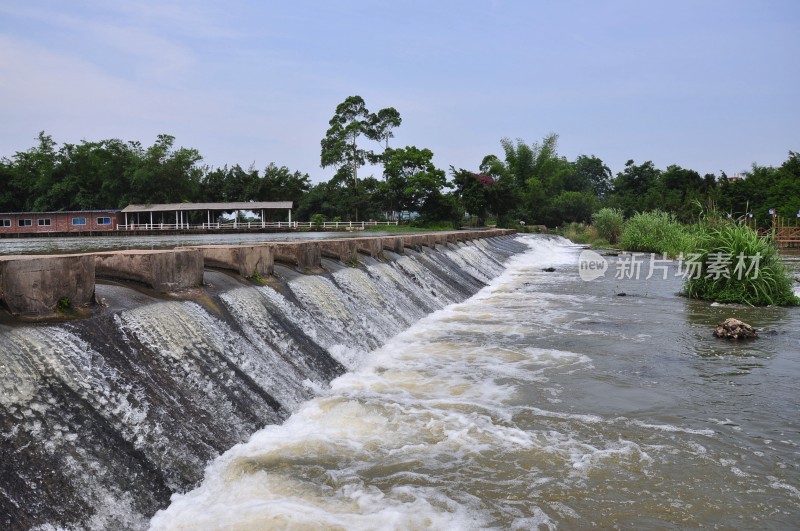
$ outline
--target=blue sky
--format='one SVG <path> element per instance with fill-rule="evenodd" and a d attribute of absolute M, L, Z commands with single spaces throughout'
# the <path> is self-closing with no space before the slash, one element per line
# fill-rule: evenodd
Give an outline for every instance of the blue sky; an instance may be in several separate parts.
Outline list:
<path fill-rule="evenodd" d="M 393 105 L 404 119 L 391 144 L 431 148 L 438 166 L 475 169 L 486 154 L 501 154 L 499 139 L 508 137 L 532 143 L 552 132 L 559 134 L 559 153 L 572 160 L 580 154 L 597 155 L 617 173 L 629 158 L 639 163 L 650 159 L 661 169 L 673 163 L 702 172 L 736 174 L 753 164 L 780 165 L 790 150 L 800 151 L 800 2 L 789 1 L 363 1 L 125 1 L 0 1 L 0 157 L 33 147 L 38 131 L 45 130 L 59 143 L 118 138 L 151 145 L 159 133 L 175 135 L 177 145 L 198 149 L 209 166 L 237 164 L 262 168 L 271 162 L 308 173 L 314 182 L 331 178 L 334 169 L 320 169 L 320 143 L 337 104 L 350 95 L 362 95 L 371 111 Z"/>

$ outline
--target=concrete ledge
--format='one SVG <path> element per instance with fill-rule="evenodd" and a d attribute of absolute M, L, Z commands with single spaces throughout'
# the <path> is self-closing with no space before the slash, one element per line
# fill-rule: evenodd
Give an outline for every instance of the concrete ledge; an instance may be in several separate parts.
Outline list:
<path fill-rule="evenodd" d="M 336 259 L 344 263 L 350 263 L 358 261 L 358 242 L 354 239 L 342 239 L 338 240 L 319 240 L 321 255 L 327 257 Z"/>
<path fill-rule="evenodd" d="M 195 249 L 176 249 L 174 250 L 129 250 L 95 254 L 95 272 L 98 277 L 136 281 L 162 292 L 172 292 L 200 286 L 203 280 L 204 257 L 202 253 Z"/>
<path fill-rule="evenodd" d="M 273 274 L 274 268 L 274 249 L 272 245 L 261 244 L 263 245 L 215 245 L 184 248 L 188 250 L 197 250 L 202 253 L 205 267 L 213 267 L 235 271 L 243 277 L 251 277 L 255 275 L 265 277 Z"/>
<path fill-rule="evenodd" d="M 316 241 L 293 242 L 278 242 L 274 244 L 274 261 L 296 266 L 303 269 L 315 269 L 321 267 L 321 250 L 320 241 Z"/>
<path fill-rule="evenodd" d="M 373 258 L 381 258 L 383 255 L 383 250 L 382 239 L 378 237 L 368 237 L 366 238 L 358 238 L 354 239 L 356 242 L 358 252 Z"/>
<path fill-rule="evenodd" d="M 54 312 L 62 298 L 69 299 L 70 306 L 77 307 L 94 303 L 95 281 L 95 263 L 92 255 L 32 255 L 30 256 L 8 256 L 0 257 L 0 298 L 13 315 L 49 314 Z"/>
<path fill-rule="evenodd" d="M 384 237 L 365 237 L 331 240 L 312 240 L 258 244 L 201 246 L 171 250 L 133 250 L 75 255 L 56 255 L 0 256 L 0 299 L 13 314 L 50 314 L 55 310 L 60 299 L 68 298 L 72 306 L 78 307 L 94 302 L 95 276 L 116 279 L 137 281 L 162 292 L 177 291 L 202 285 L 204 265 L 233 270 L 246 277 L 256 274 L 263 276 L 271 275 L 276 261 L 307 270 L 320 269 L 322 254 L 346 262 L 357 261 L 359 253 L 381 259 L 384 249 L 401 255 L 406 247 L 417 249 L 493 237 L 506 237 L 517 233 L 511 229 L 486 229 L 427 233 Z"/>
<path fill-rule="evenodd" d="M 404 254 L 404 241 L 402 237 L 381 237 L 382 248 L 398 254 Z"/>
<path fill-rule="evenodd" d="M 413 234 L 404 236 L 403 235 L 404 246 L 410 247 L 419 252 L 422 251 L 423 246 L 435 249 L 437 244 L 442 244 L 446 243 L 446 236 L 433 234 Z"/>

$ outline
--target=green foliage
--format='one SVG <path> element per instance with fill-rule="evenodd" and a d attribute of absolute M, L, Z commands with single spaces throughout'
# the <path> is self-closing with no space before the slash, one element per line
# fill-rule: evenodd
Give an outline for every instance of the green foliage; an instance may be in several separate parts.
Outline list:
<path fill-rule="evenodd" d="M 592 224 L 599 236 L 606 240 L 613 245 L 617 243 L 622 233 L 624 226 L 624 217 L 621 210 L 609 208 L 603 208 L 592 215 Z"/>
<path fill-rule="evenodd" d="M 384 166 L 385 185 L 382 189 L 384 193 L 384 208 L 388 211 L 399 211 L 420 212 L 425 209 L 426 204 L 440 194 L 443 188 L 452 186 L 447 182 L 445 172 L 435 167 L 432 162 L 433 152 L 428 149 L 420 149 L 414 146 L 407 146 L 406 148 L 392 149 L 387 149 L 383 156 Z"/>
<path fill-rule="evenodd" d="M 571 222 L 562 227 L 559 234 L 575 243 L 582 244 L 589 244 L 593 246 L 604 246 L 608 245 L 608 241 L 602 238 L 597 231 L 592 225 L 588 225 L 584 223 Z"/>
<path fill-rule="evenodd" d="M 339 170 L 337 176 L 346 168 L 352 180 L 353 188 L 353 195 L 358 195 L 358 169 L 368 161 L 375 162 L 381 161 L 383 156 L 365 148 L 359 144 L 361 136 L 380 142 L 385 142 L 388 150 L 388 141 L 393 135 L 391 131 L 394 127 L 399 126 L 402 121 L 398 111 L 393 108 L 385 108 L 373 114 L 368 111 L 362 97 L 356 95 L 347 98 L 337 106 L 335 113 L 329 122 L 330 127 L 321 141 L 321 167 L 336 166 Z M 359 210 L 363 211 L 359 197 L 355 197 L 349 202 L 357 222 Z"/>
<path fill-rule="evenodd" d="M 591 192 L 563 191 L 553 199 L 551 206 L 554 215 L 564 222 L 578 222 L 585 223 L 590 222 L 595 203 L 595 198 Z"/>
<path fill-rule="evenodd" d="M 327 219 L 325 215 L 323 214 L 318 214 L 320 213 L 312 215 L 310 219 L 311 223 L 318 227 L 322 225 L 326 220 Z"/>
<path fill-rule="evenodd" d="M 256 283 L 261 285 L 265 285 L 266 281 L 258 272 L 254 272 L 253 274 L 246 278 Z"/>
<path fill-rule="evenodd" d="M 787 274 L 776 248 L 772 241 L 757 234 L 752 228 L 740 223 L 731 222 L 713 226 L 707 225 L 696 252 L 700 255 L 696 261 L 703 265 L 700 274 L 688 278 L 684 286 L 684 292 L 688 297 L 727 303 L 742 303 L 755 306 L 772 305 L 797 305 L 800 301 L 793 293 L 791 277 Z M 708 265 L 714 258 L 731 260 L 727 274 L 718 274 L 714 271 L 709 271 Z M 741 260 L 741 269 L 736 269 Z M 759 257 L 756 263 L 753 257 Z"/>
<path fill-rule="evenodd" d="M 679 223 L 673 215 L 659 210 L 637 213 L 627 221 L 625 228 L 620 239 L 621 248 L 628 251 L 649 252 L 664 254 L 674 257 L 682 253 L 692 252 L 697 246 L 701 234 L 696 230 Z"/>
<path fill-rule="evenodd" d="M 57 303 L 56 310 L 60 312 L 63 312 L 70 309 L 72 306 L 71 299 L 67 296 L 59 298 Z"/>

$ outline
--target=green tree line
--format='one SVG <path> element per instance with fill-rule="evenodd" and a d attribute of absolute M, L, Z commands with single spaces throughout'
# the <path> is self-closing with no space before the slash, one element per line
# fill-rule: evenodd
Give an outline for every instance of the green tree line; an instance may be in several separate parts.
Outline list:
<path fill-rule="evenodd" d="M 108 140 L 59 145 L 42 131 L 34 148 L 0 159 L 0 211 L 41 211 L 113 209 L 132 204 L 235 201 L 294 201 L 296 219 L 362 220 L 406 219 L 412 212 L 418 222 L 463 224 L 470 220 L 481 225 L 490 219 L 502 226 L 518 227 L 521 222 L 552 227 L 571 222 L 590 222 L 593 213 L 606 206 L 620 210 L 627 215 L 658 208 L 688 222 L 697 214 L 699 205 L 738 217 L 752 215 L 762 226 L 771 223 L 770 208 L 782 215 L 794 217 L 800 210 L 800 154 L 790 151 L 787 160 L 779 167 L 755 165 L 739 179 L 700 173 L 674 165 L 659 170 L 650 160 L 637 165 L 632 159 L 616 175 L 595 155 L 580 155 L 572 161 L 558 154 L 558 135 L 551 134 L 532 144 L 504 138 L 497 153 L 483 156 L 475 168 L 436 168 L 430 148 L 414 146 L 390 147 L 390 141 L 403 119 L 392 106 L 371 113 L 360 96 L 351 96 L 338 105 L 320 144 L 320 166 L 335 170 L 330 180 L 312 185 L 309 175 L 272 163 L 262 170 L 237 165 L 209 169 L 196 149 L 177 147 L 173 136 L 160 135 L 149 148 L 136 141 Z M 381 175 L 360 176 L 358 171 L 368 163 L 381 169 Z"/>

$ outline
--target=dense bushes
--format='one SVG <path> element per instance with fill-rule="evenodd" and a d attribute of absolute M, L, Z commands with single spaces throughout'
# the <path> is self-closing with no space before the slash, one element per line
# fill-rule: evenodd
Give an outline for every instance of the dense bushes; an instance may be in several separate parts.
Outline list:
<path fill-rule="evenodd" d="M 609 208 L 604 208 L 592 215 L 592 224 L 599 236 L 613 245 L 617 243 L 623 231 L 624 225 L 624 218 L 621 210 Z"/>
<path fill-rule="evenodd" d="M 743 303 L 751 305 L 795 305 L 799 302 L 792 289 L 792 280 L 786 271 L 775 246 L 771 240 L 760 236 L 751 228 L 743 224 L 730 222 L 714 226 L 706 225 L 699 247 L 695 251 L 699 256 L 694 259 L 702 265 L 700 273 L 687 278 L 683 291 L 688 297 L 727 303 Z M 713 264 L 720 266 L 715 269 Z M 722 264 L 728 265 L 723 269 Z"/>
<path fill-rule="evenodd" d="M 687 297 L 726 303 L 740 303 L 757 306 L 764 305 L 798 305 L 800 301 L 793 293 L 792 278 L 786 271 L 773 240 L 759 236 L 757 232 L 747 225 L 710 215 L 695 224 L 685 225 L 677 221 L 673 215 L 659 211 L 638 213 L 623 223 L 621 212 L 606 208 L 593 215 L 594 226 L 572 223 L 562 229 L 562 235 L 578 243 L 590 243 L 597 246 L 607 245 L 620 230 L 619 247 L 630 252 L 665 254 L 673 258 L 681 258 L 686 276 L 683 292 Z"/>
<path fill-rule="evenodd" d="M 679 223 L 673 215 L 656 210 L 648 212 L 637 213 L 626 222 L 620 241 L 621 248 L 629 251 L 652 252 L 675 257 L 682 253 L 693 252 L 697 247 L 699 236 L 696 228 Z"/>

